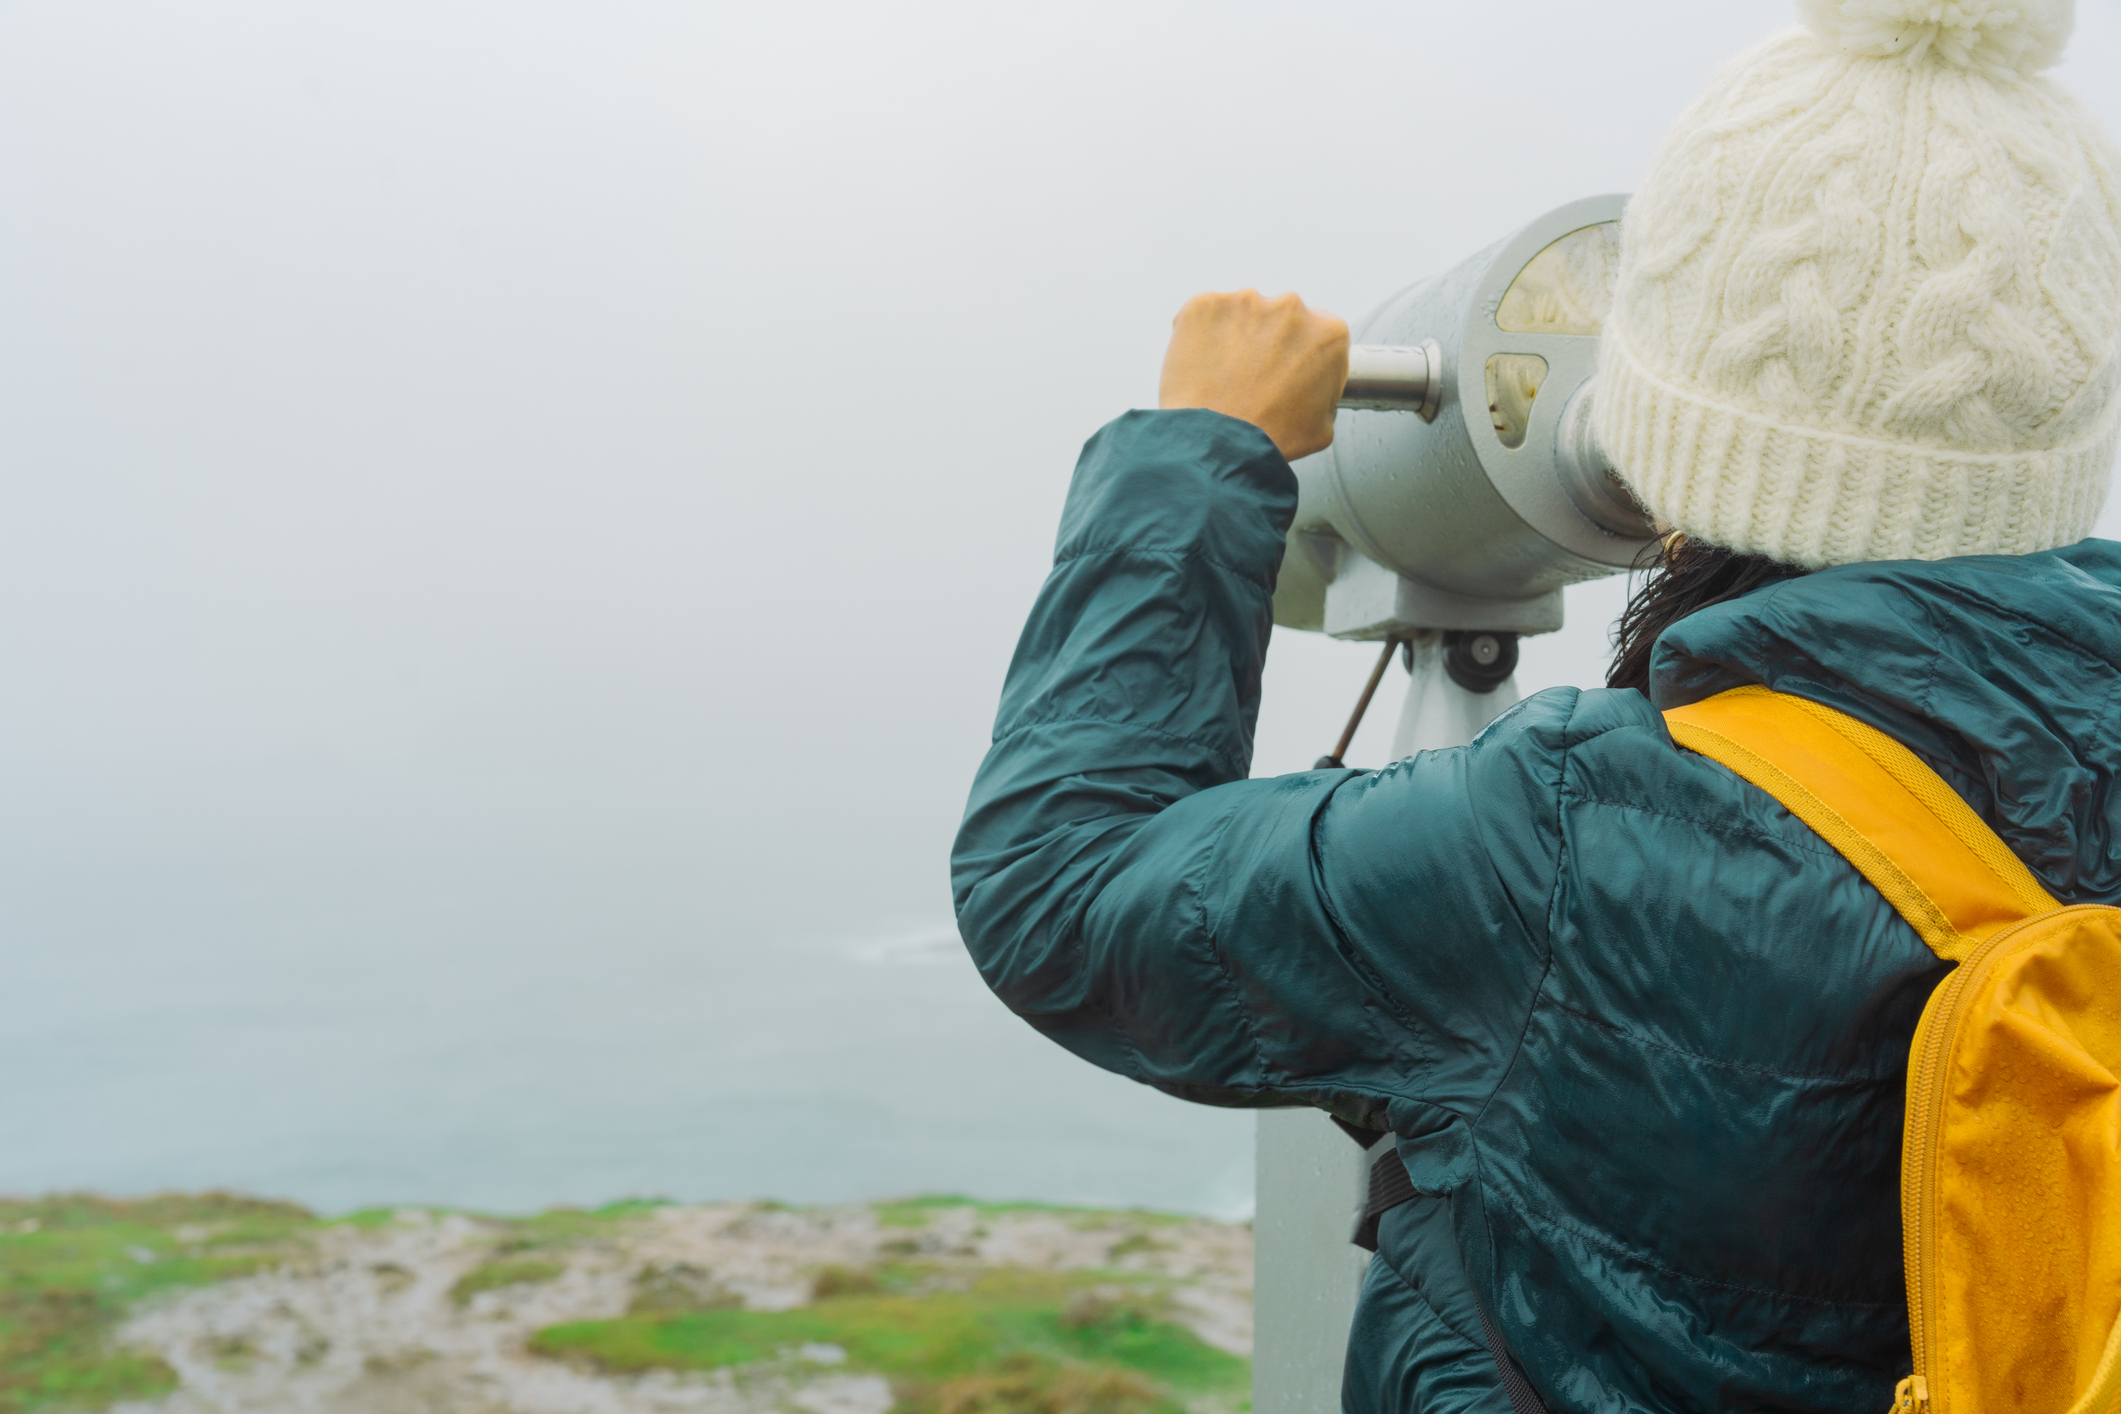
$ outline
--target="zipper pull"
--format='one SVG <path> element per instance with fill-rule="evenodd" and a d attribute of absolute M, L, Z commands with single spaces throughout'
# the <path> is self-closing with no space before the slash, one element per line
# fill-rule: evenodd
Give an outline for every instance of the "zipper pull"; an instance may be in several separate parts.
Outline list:
<path fill-rule="evenodd" d="M 1929 1402 L 1929 1394 L 1925 1377 L 1921 1375 L 1912 1375 L 1897 1385 L 1892 1414 L 1926 1414 Z"/>

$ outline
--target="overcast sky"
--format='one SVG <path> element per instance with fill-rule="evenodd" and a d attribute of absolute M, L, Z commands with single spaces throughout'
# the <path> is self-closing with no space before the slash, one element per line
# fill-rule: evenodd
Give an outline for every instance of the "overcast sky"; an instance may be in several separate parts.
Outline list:
<path fill-rule="evenodd" d="M 0 936 L 8 947 L 110 962 L 161 936 L 215 955 L 220 917 L 297 950 L 332 917 L 417 905 L 451 919 L 436 948 L 596 950 L 643 928 L 713 951 L 947 925 L 946 851 L 1079 443 L 1118 411 L 1150 402 L 1169 315 L 1197 288 L 1289 289 L 1349 317 L 1565 200 L 1633 185 L 1660 134 L 1720 62 L 1789 21 L 1785 3 L 1076 0 L 1064 5 L 222 0 L 11 0 L 0 4 Z M 1325 749 L 1369 661 L 1366 649 L 1276 637 L 1260 765 L 1291 770 Z M 2065 80 L 2121 129 L 2121 0 L 2085 0 Z M 1592 679 L 1617 597 L 1609 586 L 1575 594 L 1568 633 L 1527 646 L 1526 686 Z M 357 968 L 372 939 L 340 928 L 333 956 Z"/>

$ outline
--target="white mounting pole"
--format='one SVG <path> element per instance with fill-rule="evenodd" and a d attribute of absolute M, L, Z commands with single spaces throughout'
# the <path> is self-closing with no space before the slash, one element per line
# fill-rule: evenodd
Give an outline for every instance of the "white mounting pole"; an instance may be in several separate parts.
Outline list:
<path fill-rule="evenodd" d="M 1263 1109 L 1257 1116 L 1256 1160 L 1254 1414 L 1338 1414 L 1347 1339 L 1368 1254 L 1350 1243 L 1350 1233 L 1368 1192 L 1365 1153 L 1320 1111 Z M 1513 677 L 1485 695 L 1469 692 L 1447 676 L 1440 634 L 1415 640 L 1411 681 L 1391 750 L 1394 761 L 1423 750 L 1462 746 L 1519 698 Z"/>

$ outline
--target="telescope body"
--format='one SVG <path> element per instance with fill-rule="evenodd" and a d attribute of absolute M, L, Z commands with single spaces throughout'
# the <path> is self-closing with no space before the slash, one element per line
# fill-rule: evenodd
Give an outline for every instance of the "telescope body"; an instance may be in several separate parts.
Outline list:
<path fill-rule="evenodd" d="M 1333 447 L 1295 463 L 1301 495 L 1276 596 L 1276 623 L 1350 639 L 1402 638 L 1433 629 L 1481 629 L 1536 633 L 1560 628 L 1562 588 L 1631 567 L 1651 543 L 1654 529 L 1598 452 L 1590 430 L 1599 327 L 1608 304 L 1624 197 L 1605 195 L 1561 207 L 1446 273 L 1409 287 L 1385 302 L 1357 329 Z"/>

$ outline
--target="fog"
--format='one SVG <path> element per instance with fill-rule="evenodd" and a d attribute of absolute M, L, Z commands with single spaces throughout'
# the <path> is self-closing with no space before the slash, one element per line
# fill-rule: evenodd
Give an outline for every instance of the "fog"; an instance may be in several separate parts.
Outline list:
<path fill-rule="evenodd" d="M 950 941 L 947 848 L 1080 443 L 1112 415 L 1150 402 L 1169 316 L 1197 288 L 1289 289 L 1350 317 L 1566 199 L 1632 187 L 1659 137 L 1717 65 L 1789 20 L 1783 3 L 1308 4 L 1162 0 L 1054 5 L 19 0 L 0 4 L 0 935 L 3 1188 L 227 1184 L 339 1205 L 400 1199 L 522 1206 L 643 1191 L 823 1198 L 923 1188 L 1241 1210 L 1249 1117 L 1191 1109 L 1076 1065 L 984 998 Z M 1276 635 L 1257 769 L 1296 770 L 1328 747 L 1372 656 L 1362 647 Z M 1572 590 L 1567 631 L 1526 644 L 1524 689 L 1597 679 L 1618 585 Z M 2121 131 L 2121 0 L 2084 0 L 2065 80 Z M 1350 756 L 1381 760 L 1393 701 Z"/>

